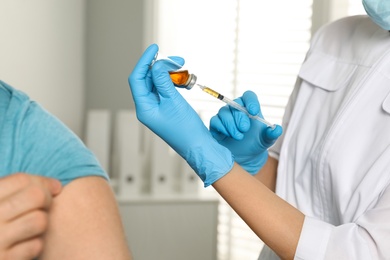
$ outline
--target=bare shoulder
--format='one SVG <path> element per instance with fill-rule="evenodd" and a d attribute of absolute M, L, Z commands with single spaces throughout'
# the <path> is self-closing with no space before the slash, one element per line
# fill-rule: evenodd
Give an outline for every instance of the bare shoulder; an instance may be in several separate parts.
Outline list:
<path fill-rule="evenodd" d="M 113 192 L 109 184 L 105 179 L 95 176 L 78 178 L 67 185 L 66 185 L 60 195 L 55 198 L 50 214 L 50 222 L 48 231 L 45 240 L 45 244 L 44 251 L 40 259 L 131 259 L 129 249 L 128 249 L 116 200 Z"/>

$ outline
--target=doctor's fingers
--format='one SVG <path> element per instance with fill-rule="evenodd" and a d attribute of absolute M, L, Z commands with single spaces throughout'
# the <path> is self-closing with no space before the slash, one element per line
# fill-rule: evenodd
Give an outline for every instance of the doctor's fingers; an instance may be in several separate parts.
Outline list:
<path fill-rule="evenodd" d="M 238 113 L 232 113 L 228 107 L 224 106 L 219 110 L 218 114 L 212 117 L 210 121 L 210 131 L 214 138 L 220 141 L 227 137 L 230 137 L 237 140 L 242 140 L 244 136 L 243 132 L 246 132 L 249 128 L 249 123 L 250 125 L 249 119 L 246 115 L 239 111 L 242 115 Z"/>
<path fill-rule="evenodd" d="M 43 209 L 48 209 L 52 202 L 53 196 L 51 192 L 46 188 L 39 185 L 29 185 L 7 196 L 2 197 L 0 201 L 0 223 L 8 222 L 21 216 L 32 211 Z"/>
<path fill-rule="evenodd" d="M 151 70 L 152 70 L 152 75 L 153 83 L 157 91 L 162 98 L 173 99 L 179 95 L 179 91 L 175 88 L 171 78 L 169 72 L 175 69 L 177 69 L 175 66 L 170 63 L 165 61 L 166 60 L 159 60 L 157 61 L 156 61 Z"/>
<path fill-rule="evenodd" d="M 245 106 L 248 111 L 251 115 L 262 115 L 261 113 L 261 109 L 259 101 L 257 95 L 252 91 L 245 91 L 242 97 L 241 98 L 241 103 L 240 104 Z"/>
<path fill-rule="evenodd" d="M 151 83 L 148 83 L 148 81 L 151 81 L 150 76 L 150 66 L 156 55 L 158 51 L 158 47 L 156 44 L 152 44 L 146 49 L 138 61 L 136 65 L 133 70 L 129 76 L 128 81 L 133 97 L 135 101 L 139 98 L 141 98 L 149 94 L 151 90 Z"/>
<path fill-rule="evenodd" d="M 267 127 L 265 131 L 263 133 L 263 139 L 266 143 L 267 145 L 271 145 L 282 135 L 283 131 L 282 127 L 280 125 L 276 125 L 275 128 L 269 127 Z"/>

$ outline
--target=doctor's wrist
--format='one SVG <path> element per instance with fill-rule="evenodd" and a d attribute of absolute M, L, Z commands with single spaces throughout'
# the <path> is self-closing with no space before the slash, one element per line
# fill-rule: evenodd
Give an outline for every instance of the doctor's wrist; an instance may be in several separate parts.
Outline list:
<path fill-rule="evenodd" d="M 204 140 L 203 144 L 202 141 L 196 145 L 189 148 L 186 153 L 185 158 L 188 163 L 201 179 L 204 183 L 204 186 L 207 187 L 225 175 L 230 172 L 233 167 L 234 163 L 234 157 L 230 150 L 223 146 L 218 143 L 215 139 L 210 136 L 210 140 Z"/>

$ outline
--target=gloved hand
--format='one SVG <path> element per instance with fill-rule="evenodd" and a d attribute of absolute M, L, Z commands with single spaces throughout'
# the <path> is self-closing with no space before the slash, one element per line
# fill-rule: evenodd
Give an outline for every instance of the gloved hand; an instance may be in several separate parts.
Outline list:
<path fill-rule="evenodd" d="M 234 163 L 232 154 L 228 149 L 218 143 L 212 136 L 198 115 L 180 94 L 174 86 L 170 77 L 168 71 L 178 67 L 163 60 L 157 60 L 150 69 L 150 65 L 158 50 L 158 46 L 154 44 L 147 48 L 135 67 L 129 78 L 129 83 L 135 104 L 137 117 L 139 120 L 172 147 L 179 155 L 183 157 L 200 177 L 203 181 L 206 187 L 222 177 L 232 169 Z M 184 60 L 178 57 L 173 57 L 174 61 L 183 65 Z"/>
<path fill-rule="evenodd" d="M 217 115 L 211 118 L 210 123 L 210 131 L 215 139 L 221 144 L 229 149 L 233 154 L 236 162 L 242 166 L 247 171 L 253 175 L 257 173 L 264 165 L 268 158 L 268 148 L 271 147 L 282 133 L 282 127 L 278 125 L 273 129 L 258 121 L 250 118 L 245 114 L 231 107 L 225 106 L 220 109 Z M 251 91 L 246 91 L 242 97 L 235 100 L 238 103 L 245 106 L 251 115 L 258 115 L 262 116 L 259 102 L 255 93 Z"/>

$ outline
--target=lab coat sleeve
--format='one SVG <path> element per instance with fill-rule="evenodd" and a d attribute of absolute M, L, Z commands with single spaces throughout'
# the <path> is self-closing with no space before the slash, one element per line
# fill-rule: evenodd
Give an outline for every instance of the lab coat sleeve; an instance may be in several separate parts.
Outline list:
<path fill-rule="evenodd" d="M 324 259 L 352 259 L 357 260 L 380 259 L 389 259 L 390 253 L 390 187 L 384 192 L 374 207 L 368 210 L 354 222 L 335 226 L 311 217 L 306 216 L 304 222 L 296 252 L 295 259 L 303 260 Z"/>

